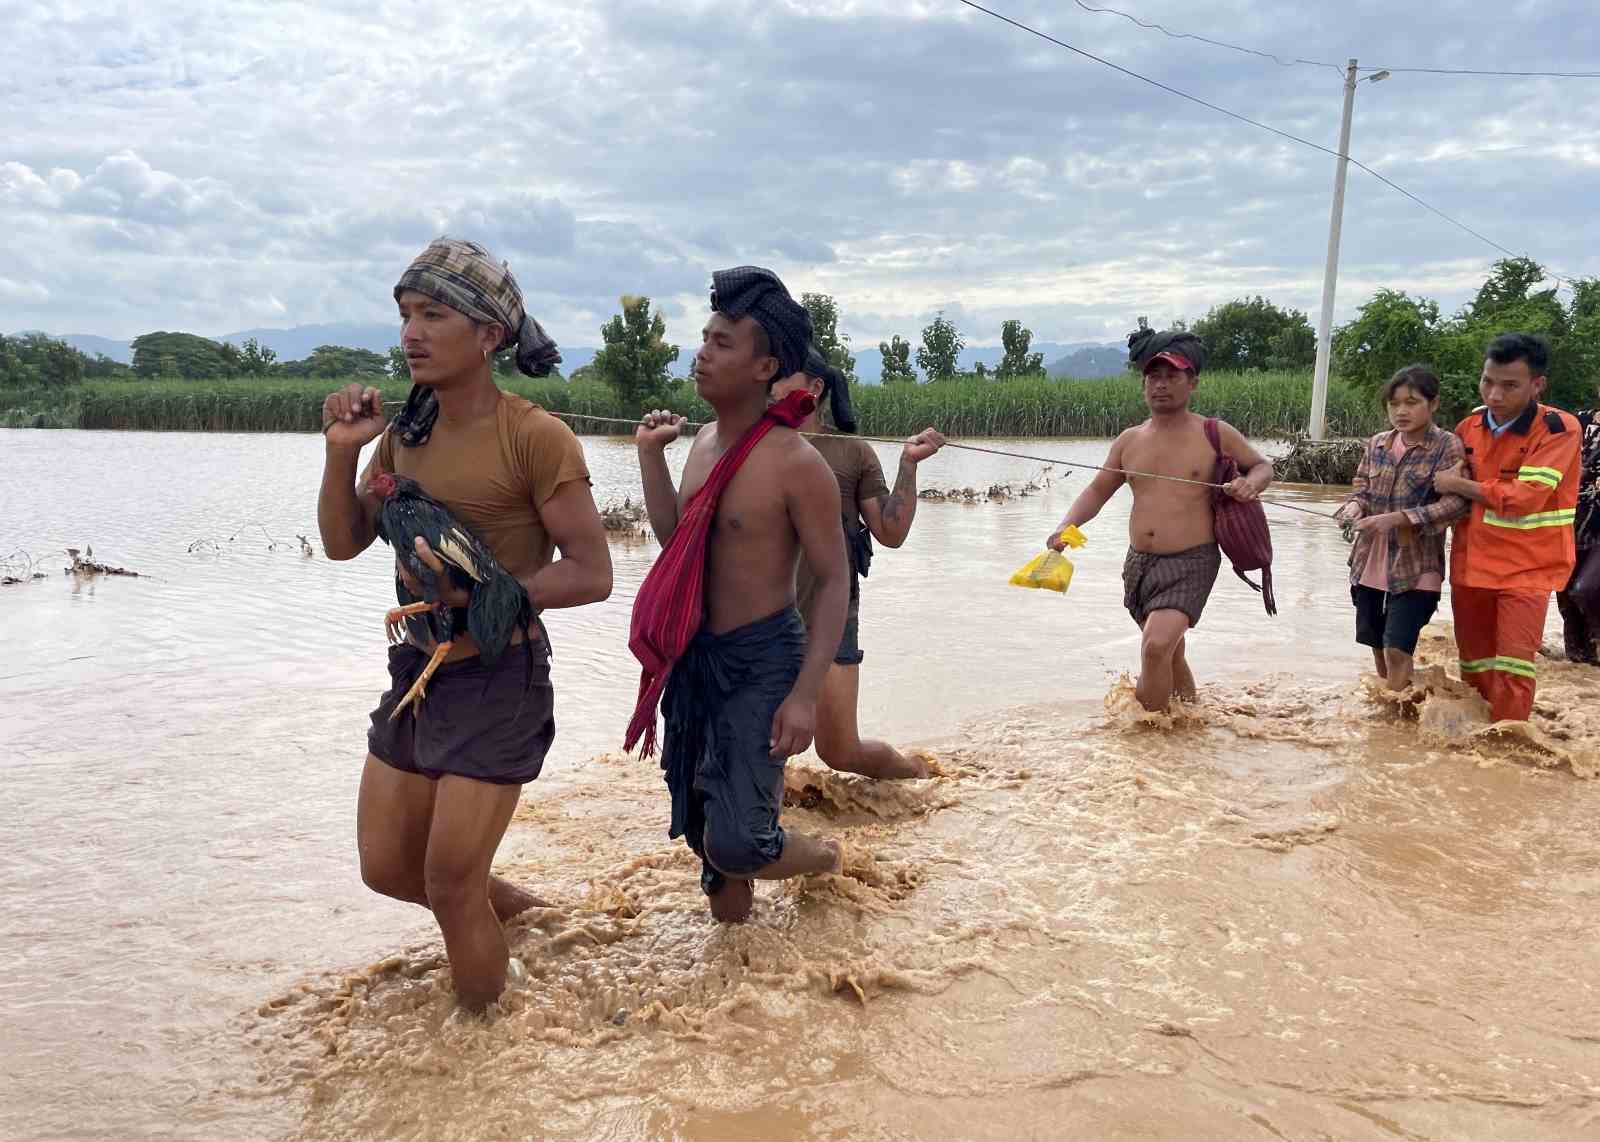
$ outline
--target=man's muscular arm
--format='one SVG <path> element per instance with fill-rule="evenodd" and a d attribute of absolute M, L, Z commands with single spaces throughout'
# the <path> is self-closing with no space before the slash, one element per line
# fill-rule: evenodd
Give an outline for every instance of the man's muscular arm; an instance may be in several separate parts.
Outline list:
<path fill-rule="evenodd" d="M 1058 537 L 1067 526 L 1080 527 L 1095 518 L 1114 494 L 1127 481 L 1122 472 L 1124 448 L 1127 432 L 1123 432 L 1114 442 L 1107 456 L 1105 467 L 1097 473 L 1075 500 L 1062 520 L 1047 538 L 1046 546 L 1059 552 L 1065 545 Z"/>
<path fill-rule="evenodd" d="M 665 455 L 665 448 L 679 437 L 684 417 L 666 410 L 655 410 L 645 415 L 635 433 L 636 446 L 638 450 L 646 509 L 652 529 L 659 543 L 665 546 L 675 532 L 678 521 L 678 498 Z"/>
<path fill-rule="evenodd" d="M 332 560 L 349 560 L 360 554 L 376 539 L 379 502 L 356 488 L 359 453 L 366 444 L 381 436 L 386 426 L 382 413 L 381 393 L 375 388 L 351 384 L 327 397 L 324 404 L 325 467 L 318 499 L 318 526 L 325 553 Z"/>
<path fill-rule="evenodd" d="M 843 531 L 839 523 L 837 482 L 828 463 L 809 445 L 793 450 L 783 478 L 786 507 L 804 557 L 813 574 L 817 586 L 809 618 L 809 634 L 805 661 L 793 688 L 773 718 L 770 749 L 772 757 L 789 757 L 804 751 L 811 743 L 815 727 L 816 705 L 823 680 L 834 659 L 843 634 L 849 595 L 849 580 Z"/>

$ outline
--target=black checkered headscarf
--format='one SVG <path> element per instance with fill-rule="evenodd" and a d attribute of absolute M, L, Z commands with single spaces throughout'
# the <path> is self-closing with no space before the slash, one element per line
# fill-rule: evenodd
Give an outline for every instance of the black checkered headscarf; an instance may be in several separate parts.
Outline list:
<path fill-rule="evenodd" d="M 773 355 L 780 363 L 780 378 L 804 371 L 806 354 L 813 332 L 810 316 L 803 306 L 795 302 L 780 279 L 770 270 L 752 266 L 742 266 L 713 273 L 711 308 L 735 321 L 747 315 L 753 317 L 767 334 Z"/>

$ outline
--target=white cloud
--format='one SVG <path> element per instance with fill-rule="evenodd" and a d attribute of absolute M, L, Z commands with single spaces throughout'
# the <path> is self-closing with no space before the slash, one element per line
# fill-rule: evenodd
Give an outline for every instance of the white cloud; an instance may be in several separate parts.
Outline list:
<path fill-rule="evenodd" d="M 646 292 L 660 300 L 679 342 L 694 341 L 711 268 L 749 260 L 774 265 L 795 288 L 833 291 L 861 344 L 916 331 L 941 304 L 990 341 L 1004 317 L 1024 315 L 1040 339 L 1064 341 L 1120 333 L 1137 313 L 1192 316 L 1234 295 L 1261 293 L 1306 310 L 1317 304 L 1333 160 L 1188 104 L 951 3 L 884 0 L 600 0 L 587 6 L 525 0 L 482 11 L 357 0 L 290 6 L 259 0 L 204 7 L 189 0 L 146 0 L 134 6 L 8 5 L 0 74 L 8 130 L 0 146 L 0 294 L 7 325 L 123 335 L 174 325 L 212 334 L 250 325 L 387 319 L 391 283 L 413 250 L 445 230 L 485 241 L 516 268 L 532 307 L 561 341 L 590 345 L 622 292 Z M 1464 222 L 1569 273 L 1600 273 L 1600 227 L 1591 210 L 1600 151 L 1600 106 L 1587 84 L 1397 75 L 1359 90 L 1354 152 Z M 1322 6 L 1144 0 L 1140 13 L 1169 25 L 1296 55 L 1422 65 L 1586 70 L 1597 46 L 1587 3 L 1559 0 L 1528 7 L 1507 38 L 1503 12 L 1459 4 L 1414 11 L 1373 0 Z M 1010 0 L 1005 11 L 1132 68 L 1330 146 L 1338 127 L 1339 76 L 1318 68 L 1285 68 L 1043 0 Z M 1469 295 L 1496 253 L 1353 170 L 1346 219 L 1341 312 L 1384 283 L 1441 297 L 1448 308 Z"/>

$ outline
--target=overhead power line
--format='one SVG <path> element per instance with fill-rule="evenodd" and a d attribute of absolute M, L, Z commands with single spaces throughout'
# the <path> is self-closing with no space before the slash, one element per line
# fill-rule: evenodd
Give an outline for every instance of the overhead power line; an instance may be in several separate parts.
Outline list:
<path fill-rule="evenodd" d="M 1347 158 L 1350 163 L 1436 216 L 1496 250 L 1510 257 L 1526 256 L 1504 246 L 1441 210 L 1373 168 L 1351 156 L 1343 156 L 1336 150 L 1247 116 L 1127 68 L 971 0 L 958 0 L 965 6 L 1059 47 L 1180 98 L 1308 148 L 1336 158 Z M 1547 270 L 1552 278 L 1562 285 L 1569 279 Z"/>
<path fill-rule="evenodd" d="M 1091 13 L 1116 15 L 1142 28 L 1156 31 L 1175 39 L 1189 39 L 1226 49 L 1266 59 L 1283 67 L 1293 67 L 1297 65 L 1307 65 L 1332 68 L 1337 74 L 1343 75 L 1344 68 L 1334 62 L 1300 58 L 1285 58 L 1272 53 L 1206 37 L 1201 35 L 1174 31 L 1157 22 L 1147 21 L 1122 10 L 1088 4 L 1081 0 L 1074 0 L 1080 8 Z"/>
<path fill-rule="evenodd" d="M 1298 57 L 1288 58 L 1257 49 L 1192 33 L 1175 31 L 1158 22 L 1145 20 L 1125 11 L 1075 0 L 1078 7 L 1088 12 L 1118 16 L 1144 29 L 1156 31 L 1175 39 L 1187 39 L 1265 59 L 1284 67 L 1302 65 L 1331 68 L 1342 75 L 1344 68 L 1336 62 Z M 1359 67 L 1362 72 L 1388 71 L 1394 73 L 1413 73 L 1447 75 L 1533 78 L 1600 79 L 1600 71 L 1578 72 L 1503 70 L 1401 66 Z"/>

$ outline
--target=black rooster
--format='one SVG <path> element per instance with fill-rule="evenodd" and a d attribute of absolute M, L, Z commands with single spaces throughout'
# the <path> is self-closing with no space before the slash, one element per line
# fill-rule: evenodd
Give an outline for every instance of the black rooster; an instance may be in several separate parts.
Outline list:
<path fill-rule="evenodd" d="M 472 636 L 484 665 L 493 666 L 508 646 L 514 631 L 522 631 L 531 685 L 533 656 L 529 633 L 530 624 L 540 624 L 523 585 L 499 564 L 485 543 L 410 478 L 384 473 L 371 478 L 365 489 L 381 501 L 376 533 L 391 546 L 408 573 L 424 588 L 419 601 L 396 576 L 397 607 L 387 612 L 385 624 L 391 642 L 399 641 L 404 630 L 414 634 L 416 642 L 435 644 L 429 662 L 389 717 L 394 720 L 411 701 L 423 701 L 427 683 L 463 631 Z M 451 583 L 471 594 L 465 614 L 440 602 L 438 575 L 420 558 L 414 547 L 420 536 L 446 568 Z"/>

